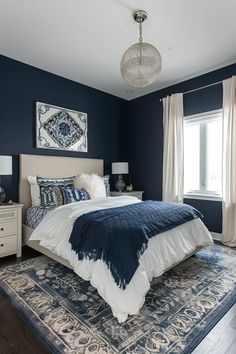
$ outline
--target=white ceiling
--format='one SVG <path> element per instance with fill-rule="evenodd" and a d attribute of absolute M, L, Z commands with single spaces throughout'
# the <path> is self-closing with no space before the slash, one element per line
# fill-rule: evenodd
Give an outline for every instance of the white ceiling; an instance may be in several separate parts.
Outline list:
<path fill-rule="evenodd" d="M 230 0 L 60 0 L 0 0 L 0 53 L 23 62 L 53 73 L 129 100 L 170 85 L 229 64 L 236 62 L 236 0 Z M 143 34 L 144 40 L 156 46 L 162 55 L 163 65 L 162 71 L 156 83 L 145 89 L 133 89 L 123 82 L 120 72 L 120 60 L 124 51 L 138 40 L 138 27 L 132 18 L 133 10 L 143 9 L 148 12 L 148 18 L 143 27 Z M 127 93 L 131 88 L 133 93 Z"/>

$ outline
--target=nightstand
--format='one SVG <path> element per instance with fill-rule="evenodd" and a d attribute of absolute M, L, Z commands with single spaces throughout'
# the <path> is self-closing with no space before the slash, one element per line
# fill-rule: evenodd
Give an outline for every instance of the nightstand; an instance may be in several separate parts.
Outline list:
<path fill-rule="evenodd" d="M 142 200 L 142 197 L 143 191 L 134 191 L 134 190 L 130 192 L 126 191 L 123 192 L 113 191 L 110 192 L 110 196 L 114 197 L 117 196 L 133 196 L 141 200 Z"/>
<path fill-rule="evenodd" d="M 10 255 L 15 254 L 19 257 L 21 256 L 22 220 L 22 210 L 23 204 L 11 203 L 13 204 L 0 204 L 0 258 Z"/>

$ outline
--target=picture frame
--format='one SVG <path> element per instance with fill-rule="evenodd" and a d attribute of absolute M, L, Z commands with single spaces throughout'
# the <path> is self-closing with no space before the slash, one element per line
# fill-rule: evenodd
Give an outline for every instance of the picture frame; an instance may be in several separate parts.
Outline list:
<path fill-rule="evenodd" d="M 36 147 L 39 148 L 59 150 L 83 152 L 88 152 L 87 125 L 87 113 L 76 111 L 74 110 L 36 101 Z"/>

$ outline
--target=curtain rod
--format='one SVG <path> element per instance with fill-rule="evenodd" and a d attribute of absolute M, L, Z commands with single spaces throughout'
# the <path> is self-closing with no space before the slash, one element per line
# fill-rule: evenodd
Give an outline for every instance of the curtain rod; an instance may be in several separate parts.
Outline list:
<path fill-rule="evenodd" d="M 216 85 L 217 85 L 223 82 L 224 81 L 220 81 L 210 84 L 194 89 L 184 92 L 183 93 L 183 94 L 187 94 L 193 92 L 209 87 Z M 163 97 L 158 100 L 160 101 L 164 101 L 162 100 L 166 97 Z"/>

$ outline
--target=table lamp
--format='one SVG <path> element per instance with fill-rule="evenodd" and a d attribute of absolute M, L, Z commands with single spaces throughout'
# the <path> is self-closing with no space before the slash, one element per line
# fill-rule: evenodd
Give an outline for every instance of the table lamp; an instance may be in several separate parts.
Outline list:
<path fill-rule="evenodd" d="M 122 173 L 123 174 L 128 174 L 129 170 L 128 169 L 128 162 L 116 162 L 112 163 L 112 174 L 118 174 L 118 179 L 115 185 L 116 190 L 120 192 L 124 191 L 126 187 L 126 185 L 123 179 Z"/>
<path fill-rule="evenodd" d="M 0 155 L 0 176 L 5 175 L 12 175 L 12 156 L 6 156 Z M 6 197 L 6 193 L 4 189 L 1 186 L 1 177 L 0 179 L 0 204 L 3 203 Z"/>

